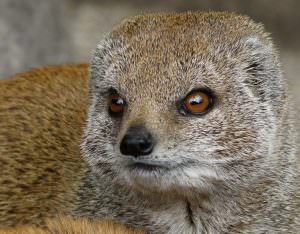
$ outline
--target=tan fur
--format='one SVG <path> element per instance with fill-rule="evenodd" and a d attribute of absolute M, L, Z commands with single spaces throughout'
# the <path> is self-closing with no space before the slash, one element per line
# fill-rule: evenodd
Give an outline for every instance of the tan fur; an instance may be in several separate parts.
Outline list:
<path fill-rule="evenodd" d="M 1 174 L 0 181 L 0 225 L 11 225 L 32 223 L 41 224 L 44 217 L 50 217 L 58 212 L 65 213 L 71 208 L 74 197 L 74 192 L 77 188 L 84 169 L 79 147 L 85 112 L 87 85 L 87 65 L 63 66 L 39 68 L 16 76 L 10 79 L 1 81 L 0 90 L 0 166 Z"/>
<path fill-rule="evenodd" d="M 9 79 L 0 82 L 0 184 L 0 226 L 31 225 L 45 225 L 52 230 L 58 230 L 51 233 L 122 233 L 126 231 L 120 226 L 115 227 L 109 222 L 92 222 L 84 219 L 80 220 L 62 219 L 45 223 L 46 218 L 53 217 L 60 213 L 69 213 L 75 203 L 75 193 L 78 189 L 84 170 L 84 163 L 79 148 L 86 108 L 87 90 L 87 65 L 61 65 L 38 68 L 15 76 Z M 38 229 L 26 227 L 23 229 L 17 229 L 7 233 L 45 233 Z M 81 231 L 75 232 L 75 230 L 86 230 L 86 232 Z"/>
<path fill-rule="evenodd" d="M 143 232 L 124 226 L 125 225 L 116 224 L 110 221 L 105 221 L 93 220 L 82 218 L 77 218 L 77 219 L 66 217 L 63 217 L 55 219 L 48 219 L 46 222 L 46 229 L 39 228 L 30 226 L 25 226 L 14 228 L 4 228 L 0 229 L 0 234 L 120 234 L 142 234 Z"/>

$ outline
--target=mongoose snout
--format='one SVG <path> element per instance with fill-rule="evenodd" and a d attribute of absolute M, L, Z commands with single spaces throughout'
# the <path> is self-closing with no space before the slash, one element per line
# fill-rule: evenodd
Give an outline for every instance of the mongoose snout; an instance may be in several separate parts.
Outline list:
<path fill-rule="evenodd" d="M 143 126 L 131 126 L 127 131 L 121 142 L 120 146 L 120 150 L 123 155 L 130 155 L 136 157 L 136 158 L 143 155 L 149 155 L 153 150 L 155 143 L 154 144 L 154 139 L 151 133 Z"/>

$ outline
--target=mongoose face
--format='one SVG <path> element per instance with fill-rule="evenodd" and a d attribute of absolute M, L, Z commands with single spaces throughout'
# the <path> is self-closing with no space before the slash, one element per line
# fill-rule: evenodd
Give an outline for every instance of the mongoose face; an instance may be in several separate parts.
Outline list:
<path fill-rule="evenodd" d="M 114 30 L 98 45 L 91 64 L 90 91 L 90 105 L 88 119 L 82 146 L 85 156 L 92 169 L 97 173 L 110 173 L 115 179 L 115 183 L 125 184 L 134 190 L 150 193 L 174 192 L 180 196 L 190 195 L 196 191 L 207 192 L 214 188 L 216 184 L 232 182 L 236 184 L 249 183 L 259 167 L 264 168 L 272 150 L 271 143 L 275 130 L 274 118 L 281 113 L 284 98 L 280 78 L 279 64 L 272 45 L 262 27 L 246 17 L 223 13 L 183 13 L 179 14 L 159 14 L 133 18 L 124 22 Z"/>

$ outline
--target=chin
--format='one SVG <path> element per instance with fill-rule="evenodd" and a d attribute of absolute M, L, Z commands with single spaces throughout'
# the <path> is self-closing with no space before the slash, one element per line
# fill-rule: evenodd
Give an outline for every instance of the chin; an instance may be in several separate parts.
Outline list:
<path fill-rule="evenodd" d="M 139 163 L 135 165 L 128 165 L 124 166 L 119 172 L 119 178 L 120 184 L 124 184 L 129 187 L 138 192 L 145 194 L 153 194 L 157 193 L 160 194 L 165 193 L 177 196 L 189 196 L 193 194 L 203 193 L 207 193 L 213 190 L 213 181 L 220 180 L 219 175 L 213 170 L 206 168 L 185 167 L 179 166 L 171 168 L 158 166 L 154 165 L 144 165 Z"/>

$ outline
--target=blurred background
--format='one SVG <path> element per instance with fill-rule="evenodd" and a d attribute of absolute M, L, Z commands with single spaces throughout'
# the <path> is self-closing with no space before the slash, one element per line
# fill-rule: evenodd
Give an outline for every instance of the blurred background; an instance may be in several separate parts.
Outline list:
<path fill-rule="evenodd" d="M 267 30 L 272 33 L 275 43 L 278 47 L 281 54 L 281 59 L 285 73 L 295 97 L 297 106 L 300 104 L 300 58 L 300 0 L 286 0 L 282 1 L 274 0 L 153 0 L 149 1 L 143 0 L 0 0 L 0 80 L 15 74 L 39 65 L 78 62 L 89 62 L 92 52 L 100 38 L 122 19 L 128 16 L 150 12 L 167 11 L 208 10 L 223 10 L 236 12 L 249 15 L 256 21 L 263 22 Z"/>

